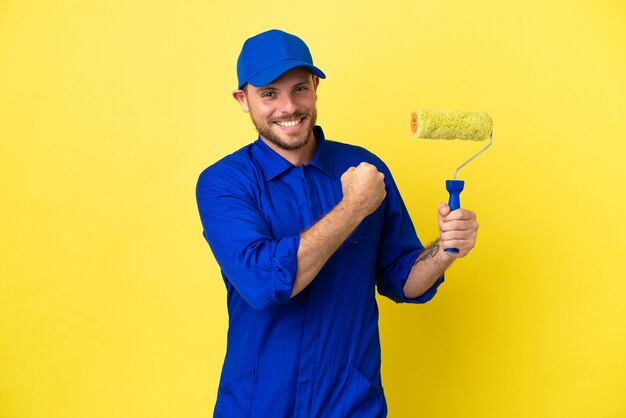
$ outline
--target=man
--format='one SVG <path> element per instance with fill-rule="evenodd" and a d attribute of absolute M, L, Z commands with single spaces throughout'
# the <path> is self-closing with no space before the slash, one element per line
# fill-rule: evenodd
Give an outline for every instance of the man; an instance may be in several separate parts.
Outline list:
<path fill-rule="evenodd" d="M 474 245 L 478 225 L 472 212 L 462 209 L 451 212 L 447 204 L 438 205 L 440 239 L 425 249 L 421 244 L 388 168 L 381 160 L 363 148 L 326 140 L 322 129 L 316 125 L 317 88 L 324 73 L 314 65 L 308 48 L 300 38 L 274 29 L 246 40 L 238 60 L 238 89 L 232 93 L 244 112 L 248 112 L 259 134 L 258 140 L 217 162 L 201 174 L 197 186 L 197 199 L 205 236 L 222 271 L 227 293 L 229 324 L 227 348 L 214 415 L 218 417 L 386 417 L 387 410 L 380 377 L 380 348 L 375 290 L 397 302 L 424 303 L 432 298 L 443 279 L 442 273 L 454 259 L 465 256 Z M 443 252 L 444 248 L 458 248 L 458 253 Z"/>

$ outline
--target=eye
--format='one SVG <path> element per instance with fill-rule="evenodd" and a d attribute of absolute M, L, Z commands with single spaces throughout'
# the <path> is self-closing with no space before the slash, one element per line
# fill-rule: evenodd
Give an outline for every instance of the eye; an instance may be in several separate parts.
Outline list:
<path fill-rule="evenodd" d="M 297 93 L 301 93 L 306 91 L 307 89 L 307 87 L 305 86 L 299 86 L 295 88 L 295 92 Z"/>
<path fill-rule="evenodd" d="M 271 98 L 275 97 L 275 93 L 271 91 L 267 91 L 261 94 L 262 99 L 263 98 Z"/>

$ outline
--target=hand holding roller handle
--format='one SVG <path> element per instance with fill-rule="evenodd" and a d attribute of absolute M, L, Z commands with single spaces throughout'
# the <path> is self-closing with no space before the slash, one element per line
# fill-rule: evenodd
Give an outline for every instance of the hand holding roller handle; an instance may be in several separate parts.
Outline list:
<path fill-rule="evenodd" d="M 441 202 L 438 209 L 439 242 L 445 253 L 450 255 L 450 257 L 457 258 L 465 256 L 475 245 L 479 226 L 476 220 L 476 214 L 468 209 L 454 208 Z M 456 250 L 454 251 L 446 251 L 448 250 Z"/>

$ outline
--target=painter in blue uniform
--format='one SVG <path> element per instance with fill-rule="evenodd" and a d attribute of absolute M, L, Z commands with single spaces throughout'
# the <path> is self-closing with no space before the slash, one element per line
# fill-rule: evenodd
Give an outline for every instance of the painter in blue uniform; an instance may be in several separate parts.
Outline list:
<path fill-rule="evenodd" d="M 238 61 L 239 87 L 233 94 L 245 112 L 249 112 L 259 133 L 259 139 L 203 170 L 195 190 L 205 237 L 220 267 L 227 292 L 229 322 L 227 346 L 214 413 L 215 417 L 244 418 L 249 417 L 386 417 L 387 409 L 380 374 L 381 356 L 375 291 L 397 302 L 424 303 L 432 298 L 443 279 L 443 271 L 456 258 L 464 256 L 474 245 L 477 226 L 474 213 L 464 210 L 450 211 L 446 204 L 439 205 L 440 239 L 425 249 L 421 244 L 388 168 L 380 159 L 363 148 L 328 140 L 316 122 L 315 104 L 318 82 L 326 75 L 313 64 L 309 50 L 300 38 L 274 29 L 246 40 Z M 446 247 L 459 247 L 459 254 L 443 252 Z"/>

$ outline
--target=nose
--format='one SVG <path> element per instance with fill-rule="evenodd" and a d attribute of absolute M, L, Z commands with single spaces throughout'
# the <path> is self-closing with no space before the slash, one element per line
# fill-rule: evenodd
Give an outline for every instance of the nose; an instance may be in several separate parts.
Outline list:
<path fill-rule="evenodd" d="M 283 94 L 280 99 L 278 109 L 281 113 L 288 114 L 293 114 L 298 108 L 297 104 L 293 97 L 289 94 Z"/>

